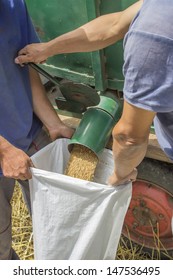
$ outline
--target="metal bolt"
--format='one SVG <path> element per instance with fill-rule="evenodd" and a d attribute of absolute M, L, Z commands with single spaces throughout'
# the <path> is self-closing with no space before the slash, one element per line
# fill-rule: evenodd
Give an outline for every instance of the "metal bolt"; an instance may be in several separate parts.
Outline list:
<path fill-rule="evenodd" d="M 134 222 L 133 225 L 133 229 L 135 229 L 140 225 L 136 222 Z"/>
<path fill-rule="evenodd" d="M 144 208 L 144 212 L 147 213 L 149 212 L 149 209 L 148 208 Z"/>
<path fill-rule="evenodd" d="M 151 217 L 151 221 L 154 223 L 158 222 L 157 221 L 157 218 L 155 217 Z"/>
<path fill-rule="evenodd" d="M 145 224 L 145 222 L 142 218 L 140 221 L 140 225 L 144 226 Z"/>
<path fill-rule="evenodd" d="M 143 207 L 147 206 L 146 205 L 146 202 L 143 200 L 140 201 L 140 206 Z"/>
<path fill-rule="evenodd" d="M 160 213 L 159 215 L 158 215 L 160 219 L 163 219 L 164 217 L 164 215 Z"/>
<path fill-rule="evenodd" d="M 157 228 L 155 226 L 153 229 L 156 234 L 157 232 Z"/>

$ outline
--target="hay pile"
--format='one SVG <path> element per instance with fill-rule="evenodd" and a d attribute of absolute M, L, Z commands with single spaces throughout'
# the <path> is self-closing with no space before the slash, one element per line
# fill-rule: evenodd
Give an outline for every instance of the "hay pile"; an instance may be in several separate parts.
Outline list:
<path fill-rule="evenodd" d="M 23 200 L 22 192 L 21 191 L 20 187 L 16 184 L 15 190 L 13 196 L 11 203 L 12 207 L 12 235 L 13 239 L 12 241 L 12 245 L 21 260 L 30 260 L 34 259 L 33 246 L 33 238 L 32 227 L 31 218 L 27 208 Z"/>

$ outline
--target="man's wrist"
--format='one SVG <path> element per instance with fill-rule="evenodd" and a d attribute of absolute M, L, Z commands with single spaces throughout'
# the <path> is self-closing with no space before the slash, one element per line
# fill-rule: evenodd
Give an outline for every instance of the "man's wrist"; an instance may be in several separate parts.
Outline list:
<path fill-rule="evenodd" d="M 5 151 L 6 150 L 12 146 L 4 137 L 0 135 L 0 158 L 2 156 Z"/>

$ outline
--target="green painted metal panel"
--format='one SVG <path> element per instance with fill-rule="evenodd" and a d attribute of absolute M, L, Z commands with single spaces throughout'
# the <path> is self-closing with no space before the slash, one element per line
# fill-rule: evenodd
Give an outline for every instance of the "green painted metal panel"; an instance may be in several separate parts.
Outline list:
<path fill-rule="evenodd" d="M 32 18 L 37 31 L 42 41 L 46 41 L 74 29 L 88 21 L 88 17 L 86 5 L 86 1 L 80 0 L 52 0 L 48 1 L 44 0 L 27 0 L 26 3 L 30 14 Z M 78 81 L 80 79 L 87 83 L 91 83 L 94 84 L 92 66 L 91 53 L 81 53 L 79 54 L 65 54 L 56 56 L 49 58 L 45 66 L 46 70 L 57 76 L 74 80 Z"/>
<path fill-rule="evenodd" d="M 108 88 L 122 90 L 123 86 L 123 76 L 122 72 L 123 60 L 123 43 L 124 42 L 120 41 L 113 45 L 108 47 L 104 50 L 106 59 L 106 71 L 108 79 Z M 125 9 L 132 4 L 136 2 L 135 0 L 124 0 L 118 1 L 106 0 L 102 0 L 101 3 L 100 9 L 102 15 L 123 10 Z"/>
<path fill-rule="evenodd" d="M 51 0 L 48 1 L 44 0 L 26 0 L 27 6 L 37 31 L 42 41 L 47 41 L 58 36 L 76 28 L 96 17 L 100 15 L 122 10 L 126 8 L 137 0 L 121 0 L 117 1 L 109 0 Z M 123 77 L 122 73 L 123 57 L 123 51 L 122 42 L 119 42 L 99 52 L 87 53 L 65 54 L 59 55 L 49 58 L 43 68 L 52 74 L 59 77 L 69 79 L 75 81 L 84 83 L 95 86 L 97 90 L 103 91 L 107 88 L 122 90 L 123 86 Z"/>

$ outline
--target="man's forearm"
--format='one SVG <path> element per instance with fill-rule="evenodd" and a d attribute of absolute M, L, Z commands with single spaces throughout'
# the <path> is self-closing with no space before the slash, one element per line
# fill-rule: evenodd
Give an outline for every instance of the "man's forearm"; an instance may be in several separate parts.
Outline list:
<path fill-rule="evenodd" d="M 65 53 L 84 52 L 88 52 L 97 50 L 102 49 L 122 39 L 128 30 L 130 24 L 132 20 L 142 5 L 143 1 L 142 0 L 137 2 L 123 11 L 109 14 L 101 16 L 93 20 L 73 31 L 69 32 L 54 39 L 47 43 L 48 57 L 56 54 Z"/>
<path fill-rule="evenodd" d="M 120 181 L 125 178 L 129 176 L 128 175 L 132 173 L 135 168 L 140 164 L 145 156 L 147 149 L 148 141 L 147 139 L 141 143 L 140 144 L 134 143 L 130 141 L 125 141 L 114 139 L 113 142 L 113 146 L 114 166 L 114 171 L 116 175 L 118 181 Z"/>
<path fill-rule="evenodd" d="M 124 32 L 120 33 L 118 27 L 116 30 L 116 26 L 122 14 L 122 12 L 117 13 L 101 16 L 73 31 L 69 32 L 54 39 L 47 43 L 47 48 L 49 55 L 53 55 L 63 53 L 86 52 L 98 50 L 106 47 L 110 45 L 123 38 Z M 128 25 L 127 28 L 128 30 Z"/>
<path fill-rule="evenodd" d="M 47 96 L 44 88 L 41 82 L 40 78 L 38 74 L 34 69 L 31 68 L 29 69 L 30 73 L 30 78 L 32 91 L 33 103 L 33 108 L 34 112 L 47 128 L 48 129 L 57 125 L 61 123 L 61 122 Z"/>

